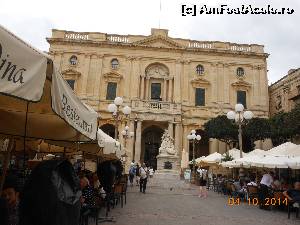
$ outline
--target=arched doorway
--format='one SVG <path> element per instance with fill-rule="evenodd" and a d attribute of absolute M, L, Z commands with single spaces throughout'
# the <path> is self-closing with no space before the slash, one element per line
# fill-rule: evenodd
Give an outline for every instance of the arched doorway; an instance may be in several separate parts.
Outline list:
<path fill-rule="evenodd" d="M 206 156 L 209 155 L 209 139 L 207 135 L 206 136 L 206 132 L 200 129 L 199 129 L 197 130 L 196 131 L 196 135 L 200 135 L 201 137 L 201 138 L 200 142 L 196 142 L 195 145 L 195 158 L 198 158 L 202 156 Z M 189 150 L 190 148 L 189 155 L 189 160 L 191 161 L 193 158 L 193 149 L 192 140 L 189 145 Z"/>
<path fill-rule="evenodd" d="M 100 129 L 105 133 L 109 135 L 110 137 L 115 138 L 115 126 L 111 124 L 105 124 L 101 126 Z"/>
<path fill-rule="evenodd" d="M 157 167 L 157 161 L 156 157 L 159 153 L 159 148 L 161 145 L 161 138 L 164 130 L 157 126 L 150 126 L 144 130 L 142 135 L 143 139 L 143 150 L 144 148 L 143 155 L 143 160 L 146 164 L 148 166 L 152 166 L 156 171 Z"/>

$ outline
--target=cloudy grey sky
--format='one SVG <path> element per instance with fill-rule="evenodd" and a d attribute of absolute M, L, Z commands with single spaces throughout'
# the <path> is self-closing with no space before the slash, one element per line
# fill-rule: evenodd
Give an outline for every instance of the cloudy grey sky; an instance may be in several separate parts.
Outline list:
<path fill-rule="evenodd" d="M 300 0 L 294 0 L 171 0 L 161 0 L 161 11 L 160 7 L 160 0 L 84 0 L 74 0 L 70 1 L 64 0 L 41 1 L 35 0 L 10 0 L 1 2 L 0 13 L 0 24 L 4 26 L 25 40 L 41 50 L 48 50 L 49 46 L 45 38 L 50 37 L 52 28 L 77 31 L 89 31 L 122 34 L 138 34 L 149 35 L 151 28 L 157 28 L 159 24 L 161 28 L 169 29 L 169 35 L 174 37 L 213 41 L 226 41 L 249 44 L 253 43 L 264 44 L 266 52 L 270 54 L 268 59 L 269 83 L 274 82 L 286 74 L 290 68 L 300 68 Z M 190 16 L 182 17 L 181 12 L 181 4 L 202 6 L 204 3 L 208 6 L 219 6 L 226 3 L 229 7 L 236 7 L 245 4 L 260 7 L 270 5 L 277 8 L 292 8 L 296 11 L 290 15 L 198 15 L 194 17 Z"/>

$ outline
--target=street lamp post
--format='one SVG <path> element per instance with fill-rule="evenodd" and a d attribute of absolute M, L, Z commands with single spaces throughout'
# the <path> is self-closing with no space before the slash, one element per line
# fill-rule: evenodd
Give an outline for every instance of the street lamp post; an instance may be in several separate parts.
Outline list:
<path fill-rule="evenodd" d="M 134 136 L 134 132 L 130 132 L 129 130 L 129 126 L 125 126 L 124 130 L 121 133 L 124 139 L 124 146 L 125 152 L 122 156 L 123 165 L 125 169 L 125 163 L 128 156 L 127 157 L 126 151 L 127 139 L 132 138 Z"/>
<path fill-rule="evenodd" d="M 229 111 L 227 114 L 227 118 L 231 120 L 235 120 L 239 127 L 238 132 L 238 137 L 240 153 L 240 158 L 242 158 L 243 149 L 242 144 L 242 126 L 245 122 L 246 124 L 248 120 L 252 119 L 254 115 L 253 114 L 251 111 L 245 111 L 244 113 L 244 106 L 241 104 L 236 104 L 235 107 L 235 111 Z"/>
<path fill-rule="evenodd" d="M 121 132 L 122 135 L 124 139 L 124 147 L 126 148 L 127 139 L 132 138 L 134 136 L 134 132 L 130 132 L 129 130 L 129 126 L 125 126 L 124 130 Z"/>
<path fill-rule="evenodd" d="M 195 177 L 196 173 L 195 166 L 195 143 L 196 141 L 200 141 L 201 140 L 201 136 L 200 135 L 196 135 L 196 131 L 194 129 L 193 131 L 192 129 L 191 134 L 187 135 L 187 139 L 190 141 L 192 141 L 193 151 L 193 161 L 192 176 L 192 183 L 195 183 Z"/>
<path fill-rule="evenodd" d="M 120 112 L 120 108 L 123 103 L 123 99 L 121 97 L 117 97 L 114 99 L 114 103 L 109 104 L 108 106 L 108 110 L 111 114 L 112 112 L 112 116 L 115 121 L 115 138 L 117 141 L 119 137 L 118 134 L 118 129 L 119 123 L 122 119 L 122 117 Z M 122 110 L 122 111 L 125 116 L 125 123 L 127 122 L 127 118 L 128 118 L 131 112 L 131 108 L 128 106 L 124 106 Z"/>

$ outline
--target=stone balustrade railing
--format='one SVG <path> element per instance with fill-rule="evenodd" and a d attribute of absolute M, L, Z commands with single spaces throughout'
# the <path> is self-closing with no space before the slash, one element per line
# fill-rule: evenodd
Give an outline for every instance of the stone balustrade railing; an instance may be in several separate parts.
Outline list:
<path fill-rule="evenodd" d="M 64 37 L 67 39 L 83 40 L 89 40 L 89 36 L 88 34 L 78 33 L 70 32 L 66 32 Z"/>
<path fill-rule="evenodd" d="M 144 100 L 132 100 L 132 109 L 138 111 L 160 112 L 161 112 L 165 111 L 170 113 L 172 112 L 176 113 L 180 113 L 181 108 L 181 104 L 169 103 L 171 102 L 156 101 L 148 100 L 150 101 Z"/>
<path fill-rule="evenodd" d="M 235 44 L 237 45 L 230 45 L 229 50 L 234 51 L 241 51 L 250 52 L 251 50 L 251 46 L 247 45 L 239 45 Z"/>
<path fill-rule="evenodd" d="M 129 43 L 129 39 L 128 36 L 116 35 L 107 35 L 107 40 L 111 42 L 118 42 L 125 43 Z"/>
<path fill-rule="evenodd" d="M 198 48 L 211 49 L 213 46 L 213 44 L 208 42 L 198 42 L 192 41 L 188 43 L 188 48 Z"/>
<path fill-rule="evenodd" d="M 57 38 L 70 39 L 80 41 L 95 41 L 115 43 L 132 43 L 143 40 L 150 36 L 126 35 L 110 34 L 94 32 L 78 32 L 59 30 L 52 30 L 52 38 Z M 239 44 L 227 42 L 209 41 L 202 41 L 183 39 L 169 38 L 176 42 L 181 46 L 185 47 L 188 49 L 199 49 L 216 50 L 245 52 L 264 53 L 264 46 L 255 44 L 248 45 L 246 44 Z"/>

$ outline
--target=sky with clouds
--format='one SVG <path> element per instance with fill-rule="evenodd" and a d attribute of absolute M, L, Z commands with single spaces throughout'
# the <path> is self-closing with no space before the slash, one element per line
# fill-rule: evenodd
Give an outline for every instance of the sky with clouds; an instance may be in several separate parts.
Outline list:
<path fill-rule="evenodd" d="M 270 54 L 268 59 L 269 83 L 274 82 L 286 74 L 289 69 L 300 67 L 300 0 L 294 0 L 171 0 L 116 0 L 112 1 L 104 0 L 53 0 L 49 1 L 35 0 L 10 0 L 1 2 L 0 11 L 0 24 L 4 26 L 39 49 L 47 51 L 49 46 L 45 39 L 51 36 L 51 28 L 78 31 L 88 31 L 121 34 L 138 34 L 149 35 L 152 28 L 160 27 L 168 30 L 171 37 L 185 38 L 204 41 L 226 41 L 246 44 L 257 43 L 265 46 L 265 52 Z M 183 4 L 188 6 L 195 5 L 199 8 L 205 4 L 209 7 L 220 7 L 223 3 L 231 7 L 239 7 L 243 4 L 258 7 L 266 7 L 268 4 L 275 8 L 291 8 L 295 10 L 293 14 L 277 15 L 199 15 L 182 17 L 181 8 Z"/>

